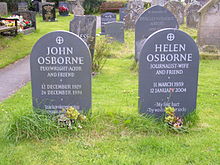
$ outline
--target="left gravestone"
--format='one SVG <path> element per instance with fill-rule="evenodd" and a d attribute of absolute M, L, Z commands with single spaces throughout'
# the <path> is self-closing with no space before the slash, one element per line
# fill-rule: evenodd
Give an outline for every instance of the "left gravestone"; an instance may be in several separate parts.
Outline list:
<path fill-rule="evenodd" d="M 38 41 L 33 47 L 30 59 L 32 89 L 33 105 L 34 109 L 40 110 L 48 112 L 52 114 L 57 114 L 64 108 L 71 106 L 82 112 L 83 111 L 87 112 L 91 107 L 91 56 L 88 48 L 86 44 L 81 38 L 74 34 L 70 32 L 64 31 L 56 31 L 47 34 L 38 40 Z"/>
<path fill-rule="evenodd" d="M 50 22 L 54 22 L 56 18 L 56 16 L 55 5 L 51 4 L 44 4 L 42 7 L 42 11 L 43 21 Z"/>

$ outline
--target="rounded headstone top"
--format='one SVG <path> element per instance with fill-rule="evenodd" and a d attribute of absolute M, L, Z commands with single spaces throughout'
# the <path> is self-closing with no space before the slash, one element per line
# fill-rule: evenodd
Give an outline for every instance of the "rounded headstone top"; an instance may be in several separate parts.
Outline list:
<path fill-rule="evenodd" d="M 172 28 L 164 28 L 166 29 L 162 29 L 155 32 L 150 35 L 147 40 L 145 40 L 143 48 L 141 51 L 142 56 L 144 51 L 149 48 L 149 44 L 157 43 L 159 44 L 162 43 L 162 44 L 167 43 L 173 44 L 175 41 L 175 44 L 179 44 L 184 42 L 184 43 L 188 45 L 190 49 L 196 50 L 197 50 L 198 55 L 199 55 L 198 48 L 194 40 L 185 32 L 178 29 Z M 191 48 L 190 48 L 190 44 L 192 44 Z M 165 37 L 165 41 L 164 39 Z M 147 42 L 148 44 L 146 44 Z M 199 56 L 197 57 L 199 58 Z"/>
<path fill-rule="evenodd" d="M 144 41 L 153 33 L 158 30 L 166 28 L 179 28 L 178 22 L 175 16 L 167 9 L 161 6 L 157 5 L 146 10 L 140 15 L 136 22 L 135 27 L 135 58 L 137 61 L 139 60 L 140 52 L 142 48 Z"/>
<path fill-rule="evenodd" d="M 50 32 L 45 35 L 39 39 L 32 49 L 32 51 L 37 50 L 36 47 L 42 46 L 42 42 L 45 48 L 47 45 L 52 46 L 52 45 L 57 46 L 62 46 L 63 44 L 71 46 L 73 46 L 73 40 L 75 44 L 76 42 L 80 47 L 84 47 L 85 50 L 89 50 L 88 46 L 87 45 L 83 39 L 82 39 L 75 34 L 74 33 L 62 30 L 58 30 L 60 31 L 56 31 Z M 33 54 L 33 53 L 34 52 L 30 53 Z M 91 57 L 91 55 L 88 56 Z M 64 39 L 65 37 L 65 41 Z"/>
<path fill-rule="evenodd" d="M 179 26 L 175 16 L 174 16 L 172 12 L 171 12 L 166 8 L 163 7 L 159 5 L 154 5 L 156 6 L 153 6 L 144 11 L 138 18 L 136 21 L 136 28 L 140 22 L 145 21 L 147 20 L 141 20 L 142 17 L 149 17 L 151 15 L 163 15 L 163 17 L 172 17 L 174 18 L 170 18 L 169 20 L 163 20 L 166 21 L 174 21 L 172 25 L 169 26 L 176 26 L 177 30 L 179 27 Z M 162 21 L 160 20 L 151 20 L 154 21 Z"/>

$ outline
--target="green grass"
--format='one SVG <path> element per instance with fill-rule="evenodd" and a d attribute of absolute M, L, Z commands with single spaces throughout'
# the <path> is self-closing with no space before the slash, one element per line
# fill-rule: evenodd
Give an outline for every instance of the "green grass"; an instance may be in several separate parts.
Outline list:
<path fill-rule="evenodd" d="M 14 95 L 0 104 L 0 165 L 10 165 L 14 164 L 29 165 L 37 165 L 41 164 L 48 165 L 54 164 L 65 165 L 70 164 L 113 165 L 144 165 L 148 164 L 165 165 L 175 164 L 186 165 L 216 165 L 220 163 L 220 143 L 219 138 L 220 126 L 220 106 L 219 102 L 220 98 L 220 79 L 219 75 L 220 69 L 220 61 L 202 60 L 200 64 L 197 106 L 196 116 L 191 116 L 193 123 L 198 115 L 199 121 L 194 125 L 190 127 L 188 134 L 177 134 L 171 133 L 159 122 L 151 118 L 142 116 L 138 114 L 138 73 L 130 70 L 133 63 L 134 47 L 134 33 L 131 31 L 126 31 L 125 44 L 113 43 L 110 50 L 111 58 L 108 59 L 101 73 L 95 76 L 92 81 L 92 115 L 85 124 L 83 129 L 78 132 L 71 132 L 68 134 L 57 134 L 53 137 L 45 136 L 43 128 L 37 135 L 43 134 L 41 140 L 37 140 L 38 138 L 27 139 L 16 143 L 6 137 L 10 125 L 32 113 L 31 87 L 30 83 L 21 89 Z M 48 27 L 43 32 L 41 28 L 38 29 L 39 34 L 31 34 L 39 37 L 53 28 L 50 23 L 46 23 L 38 22 L 44 27 Z M 22 121 L 20 128 L 26 127 L 23 131 L 34 128 L 28 123 L 34 123 L 29 121 L 21 125 Z M 26 45 L 26 39 L 30 36 L 21 36 L 20 44 Z M 12 47 L 4 48 L 3 51 L 12 51 Z M 64 21 L 61 20 L 53 25 L 58 24 Z M 16 38 L 8 42 L 16 42 Z M 27 51 L 28 55 L 31 49 L 30 47 Z M 58 29 L 64 26 L 64 25 L 59 25 Z M 39 123 L 36 124 L 46 128 Z M 70 18 L 61 18 L 65 20 Z M 68 31 L 68 25 L 65 26 Z M 30 117 L 35 121 L 37 120 Z"/>
<path fill-rule="evenodd" d="M 0 115 L 1 119 L 0 130 L 0 145 L 1 149 L 0 156 L 1 164 L 93 164 L 189 164 L 215 164 L 219 164 L 220 143 L 219 141 L 220 107 L 219 103 L 220 93 L 219 84 L 220 86 L 220 79 L 218 73 L 220 69 L 219 61 L 201 61 L 200 68 L 198 94 L 197 113 L 200 119 L 198 123 L 190 129 L 188 134 L 174 134 L 170 133 L 159 123 L 152 119 L 141 117 L 137 111 L 137 91 L 138 87 L 137 82 L 137 73 L 130 72 L 129 68 L 133 60 L 125 58 L 114 58 L 108 60 L 106 65 L 103 69 L 102 74 L 97 75 L 93 80 L 93 102 L 92 117 L 86 124 L 84 129 L 76 134 L 64 135 L 60 137 L 41 140 L 28 140 L 17 143 L 9 141 L 5 138 L 5 131 L 9 129 L 8 124 L 12 123 L 15 117 L 23 116 L 31 111 L 31 88 L 29 84 L 23 88 L 12 97 L 0 104 L 1 110 Z"/>

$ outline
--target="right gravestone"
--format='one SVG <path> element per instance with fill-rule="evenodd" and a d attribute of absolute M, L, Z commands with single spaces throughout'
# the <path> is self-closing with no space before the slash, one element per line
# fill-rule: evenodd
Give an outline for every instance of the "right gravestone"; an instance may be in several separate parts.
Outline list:
<path fill-rule="evenodd" d="M 197 89 L 198 79 L 199 57 L 199 53 L 197 45 L 194 41 L 189 35 L 182 31 L 175 29 L 168 28 L 160 30 L 152 34 L 145 42 L 142 50 L 140 55 L 139 68 L 139 112 L 142 113 L 151 115 L 160 118 L 164 116 L 164 109 L 169 106 L 174 107 L 176 111 L 176 115 L 182 117 L 195 110 L 196 106 Z"/>
<path fill-rule="evenodd" d="M 140 16 L 136 22 L 135 27 L 135 57 L 136 61 L 138 61 L 140 54 L 141 49 L 145 40 L 154 32 L 161 29 L 168 28 L 177 28 L 177 30 L 179 26 L 177 20 L 173 14 L 167 9 L 161 6 L 157 5 L 158 6 L 154 6 L 148 9 L 143 13 Z"/>

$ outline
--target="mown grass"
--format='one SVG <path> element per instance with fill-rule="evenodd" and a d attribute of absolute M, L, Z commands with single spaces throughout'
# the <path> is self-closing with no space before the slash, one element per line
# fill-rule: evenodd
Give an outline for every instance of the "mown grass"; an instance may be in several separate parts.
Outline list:
<path fill-rule="evenodd" d="M 0 154 L 1 164 L 93 164 L 190 164 L 219 164 L 219 144 L 219 130 L 220 104 L 219 106 L 220 91 L 219 87 L 220 83 L 220 79 L 218 75 L 220 68 L 219 61 L 201 61 L 200 68 L 198 94 L 197 113 L 200 119 L 198 123 L 190 129 L 188 134 L 176 134 L 170 133 L 158 122 L 152 119 L 142 117 L 138 114 L 137 107 L 137 91 L 138 87 L 137 82 L 137 73 L 133 72 L 129 70 L 133 60 L 125 58 L 116 58 L 108 59 L 106 65 L 103 69 L 102 73 L 93 78 L 93 103 L 92 116 L 81 131 L 76 133 L 72 133 L 68 135 L 58 136 L 54 138 L 39 140 L 28 140 L 17 143 L 9 141 L 5 138 L 5 131 L 9 129 L 8 125 L 13 122 L 14 117 L 19 117 L 31 112 L 31 90 L 30 83 L 9 99 L 0 104 L 1 110 L 0 115 L 1 119 L 0 130 L 0 142 L 1 150 Z"/>
<path fill-rule="evenodd" d="M 219 138 L 220 126 L 220 106 L 219 102 L 220 98 L 220 79 L 219 74 L 220 68 L 219 61 L 201 60 L 200 65 L 197 106 L 196 116 L 191 116 L 193 122 L 198 117 L 197 123 L 189 128 L 189 134 L 175 134 L 168 131 L 166 127 L 161 123 L 152 118 L 142 116 L 138 114 L 138 73 L 130 70 L 133 63 L 134 47 L 134 33 L 127 30 L 126 35 L 125 44 L 113 43 L 110 50 L 111 58 L 108 59 L 101 73 L 92 78 L 92 115 L 88 119 L 81 131 L 59 134 L 52 137 L 33 138 L 17 142 L 13 140 L 8 140 L 7 133 L 10 125 L 22 118 L 32 113 L 31 86 L 29 83 L 14 95 L 0 104 L 0 116 L 1 120 L 0 125 L 0 164 L 4 165 L 19 164 L 25 165 L 54 164 L 86 164 L 101 164 L 135 165 L 156 164 L 162 165 L 183 164 L 191 165 L 194 164 L 202 164 L 206 165 L 211 164 L 216 165 L 220 163 L 220 143 Z M 21 44 L 26 44 L 26 41 L 20 40 Z M 52 25 L 48 23 L 44 27 Z M 26 126 L 26 123 L 20 126 Z M 30 36 L 22 36 L 25 38 Z"/>

